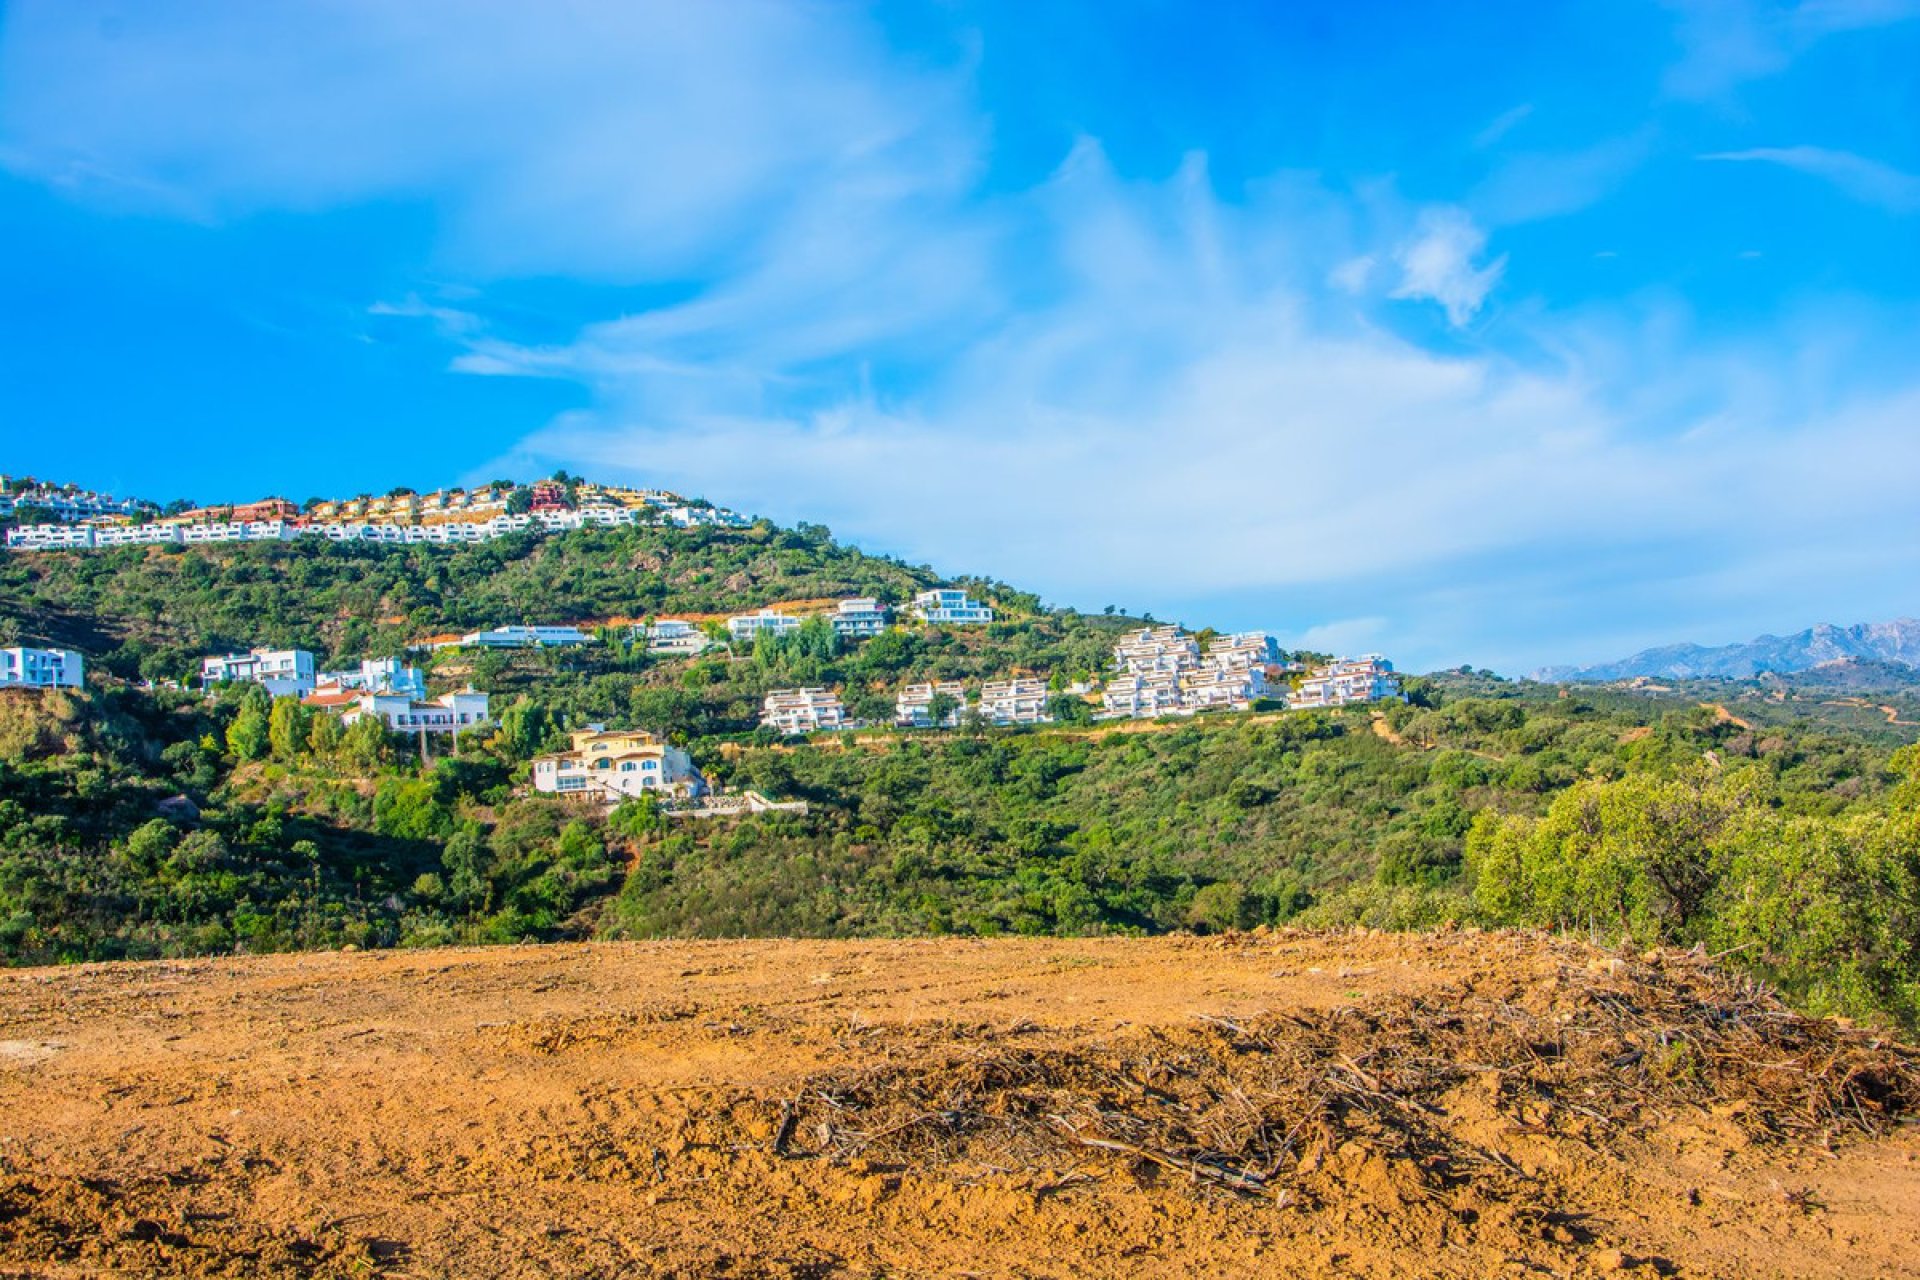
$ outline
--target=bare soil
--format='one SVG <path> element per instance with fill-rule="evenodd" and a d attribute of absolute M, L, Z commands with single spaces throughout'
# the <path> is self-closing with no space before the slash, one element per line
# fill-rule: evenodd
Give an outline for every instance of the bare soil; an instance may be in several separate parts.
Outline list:
<path fill-rule="evenodd" d="M 1920 1276 L 1920 1061 L 1895 1043 L 1786 1012 L 1768 994 L 1689 955 L 1626 956 L 1530 935 L 1281 934 L 1221 939 L 646 943 L 272 957 L 22 970 L 0 974 L 0 1275 L 769 1276 Z"/>

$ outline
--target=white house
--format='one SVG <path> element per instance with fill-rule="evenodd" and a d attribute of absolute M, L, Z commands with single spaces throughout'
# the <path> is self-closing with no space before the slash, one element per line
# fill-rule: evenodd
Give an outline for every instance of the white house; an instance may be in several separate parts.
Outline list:
<path fill-rule="evenodd" d="M 762 630 L 776 637 L 798 630 L 802 619 L 777 612 L 771 608 L 762 608 L 758 612 L 728 617 L 726 624 L 730 637 L 737 643 L 751 642 Z"/>
<path fill-rule="evenodd" d="M 277 650 L 258 648 L 245 653 L 213 656 L 202 659 L 202 689 L 224 682 L 248 682 L 260 684 L 276 697 L 289 695 L 302 696 L 313 692 L 316 686 L 316 667 L 313 653 L 298 649 Z"/>
<path fill-rule="evenodd" d="M 844 639 L 865 638 L 880 634 L 888 626 L 888 611 L 873 598 L 853 598 L 839 601 L 830 620 L 837 634 Z"/>
<path fill-rule="evenodd" d="M 712 641 L 698 625 L 686 620 L 666 618 L 655 620 L 652 626 L 640 629 L 645 633 L 648 652 L 686 656 L 694 656 L 705 651 Z"/>
<path fill-rule="evenodd" d="M 366 716 L 378 717 L 391 731 L 406 733 L 423 731 L 452 733 L 487 723 L 489 719 L 488 694 L 469 690 L 447 694 L 430 701 L 417 700 L 403 694 L 366 693 L 361 695 L 342 717 L 344 723 L 351 724 Z"/>
<path fill-rule="evenodd" d="M 362 660 L 357 667 L 331 672 L 320 672 L 316 677 L 316 689 L 330 689 L 340 691 L 404 694 L 417 699 L 425 699 L 427 691 L 424 673 L 394 657 Z"/>
<path fill-rule="evenodd" d="M 1298 709 L 1341 706 L 1383 699 L 1403 698 L 1403 694 L 1390 662 L 1376 654 L 1353 659 L 1339 659 L 1314 671 L 1288 697 L 1288 707 Z"/>
<path fill-rule="evenodd" d="M 764 699 L 761 724 L 788 736 L 851 727 L 846 711 L 837 695 L 821 688 L 803 688 L 770 692 Z"/>
<path fill-rule="evenodd" d="M 917 593 L 911 611 L 922 621 L 933 624 L 973 625 L 991 623 L 994 619 L 994 610 L 973 600 L 965 591 L 956 589 L 937 589 Z"/>
<path fill-rule="evenodd" d="M 907 685 L 897 696 L 895 723 L 903 727 L 920 728 L 951 728 L 957 726 L 967 703 L 964 684 L 956 681 Z M 953 700 L 953 705 L 936 723 L 932 716 L 931 703 L 936 695 L 943 695 Z"/>
<path fill-rule="evenodd" d="M 988 681 L 982 687 L 978 709 L 981 715 L 996 725 L 1033 724 L 1050 722 L 1053 718 L 1047 709 L 1049 693 L 1046 683 L 1038 679 L 1021 677 L 1002 681 Z"/>
<path fill-rule="evenodd" d="M 563 794 L 590 794 L 613 801 L 650 792 L 697 796 L 705 793 L 706 785 L 685 751 L 666 743 L 654 734 L 637 731 L 607 731 L 592 725 L 587 730 L 571 734 L 571 750 L 537 757 L 532 761 L 532 778 L 536 791 Z"/>
<path fill-rule="evenodd" d="M 575 646 L 588 644 L 591 638 L 577 627 L 565 625 L 505 625 L 486 630 L 466 634 L 461 637 L 461 646 L 487 648 L 521 648 Z"/>
<path fill-rule="evenodd" d="M 84 678 L 83 656 L 73 650 L 15 647 L 0 648 L 0 688 L 77 688 L 82 686 Z"/>

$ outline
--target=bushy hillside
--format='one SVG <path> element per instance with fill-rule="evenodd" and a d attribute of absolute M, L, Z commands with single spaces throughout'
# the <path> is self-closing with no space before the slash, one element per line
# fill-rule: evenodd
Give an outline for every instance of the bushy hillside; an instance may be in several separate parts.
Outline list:
<path fill-rule="evenodd" d="M 1002 584 L 976 583 L 1006 619 L 979 629 L 909 628 L 844 648 L 820 628 L 690 660 L 647 655 L 616 630 L 581 650 L 434 655 L 434 686 L 472 682 L 494 694 L 497 723 L 430 765 L 371 725 L 351 730 L 252 688 L 215 697 L 129 687 L 122 676 L 181 677 L 204 649 L 303 642 L 334 658 L 395 651 L 409 635 L 497 623 L 742 610 L 767 602 L 863 593 L 900 600 L 935 574 L 838 546 L 819 529 L 743 531 L 614 530 L 458 549 L 246 546 L 7 557 L 0 565 L 0 621 L 17 634 L 81 644 L 95 664 L 88 691 L 0 698 L 0 951 L 14 961 L 586 936 L 1164 931 L 1293 921 L 1416 926 L 1446 921 L 1531 923 L 1723 949 L 1813 1007 L 1920 1023 L 1920 854 L 1912 726 L 1897 707 L 1781 682 L 1568 690 L 1465 671 L 1408 681 L 1409 703 L 1335 713 L 1259 713 L 1095 726 L 1081 712 L 1048 729 L 856 734 L 785 744 L 752 727 L 764 691 L 803 682 L 841 686 L 855 712 L 881 719 L 901 682 L 1033 673 L 1060 683 L 1098 671 L 1128 619 L 1055 611 Z M 725 821 L 670 820 L 643 803 L 612 811 L 526 791 L 527 760 L 588 720 L 670 733 L 715 780 L 808 801 L 810 812 Z"/>

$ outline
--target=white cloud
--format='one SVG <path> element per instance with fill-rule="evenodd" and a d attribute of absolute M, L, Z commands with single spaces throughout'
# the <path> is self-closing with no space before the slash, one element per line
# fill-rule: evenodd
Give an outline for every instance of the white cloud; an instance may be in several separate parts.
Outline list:
<path fill-rule="evenodd" d="M 1463 209 L 1442 207 L 1423 211 L 1415 234 L 1401 244 L 1394 255 L 1402 270 L 1402 280 L 1390 296 L 1406 299 L 1428 299 L 1441 303 L 1453 328 L 1462 327 L 1474 317 L 1505 269 L 1505 255 L 1481 267 L 1474 264 L 1486 246 L 1486 236 Z"/>
<path fill-rule="evenodd" d="M 1827 181 L 1855 199 L 1898 213 L 1920 212 L 1920 177 L 1857 154 L 1810 146 L 1760 148 L 1705 154 L 1700 159 L 1725 162 L 1756 162 L 1781 166 Z"/>

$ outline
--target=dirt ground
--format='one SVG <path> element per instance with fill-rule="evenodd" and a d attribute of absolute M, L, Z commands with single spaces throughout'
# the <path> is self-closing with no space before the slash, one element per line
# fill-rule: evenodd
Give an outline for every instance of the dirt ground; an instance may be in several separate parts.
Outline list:
<path fill-rule="evenodd" d="M 11 971 L 0 975 L 0 1275 L 723 1276 L 1920 1276 L 1920 1134 L 1906 1118 L 1920 1077 L 1907 1050 L 1786 1013 L 1765 994 L 1686 957 L 1625 957 L 1523 935 L 1281 935 L 1221 939 L 646 943 L 267 957 Z"/>

